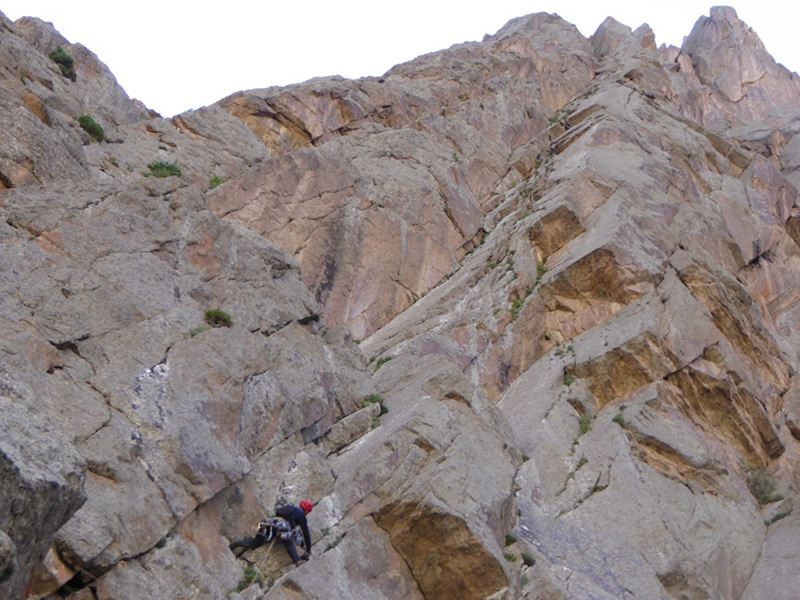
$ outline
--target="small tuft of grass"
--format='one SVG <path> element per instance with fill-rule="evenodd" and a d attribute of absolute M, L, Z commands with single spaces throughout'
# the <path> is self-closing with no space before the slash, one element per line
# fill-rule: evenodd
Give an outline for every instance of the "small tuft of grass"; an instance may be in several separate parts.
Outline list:
<path fill-rule="evenodd" d="M 514 321 L 517 319 L 520 310 L 524 302 L 523 298 L 512 301 L 511 314 L 511 320 Z"/>
<path fill-rule="evenodd" d="M 575 379 L 576 378 L 568 373 L 564 373 L 563 382 L 564 380 L 564 385 L 568 386 L 568 387 L 572 385 L 573 382 L 574 384 Z"/>
<path fill-rule="evenodd" d="M 382 357 L 377 359 L 376 365 L 374 371 L 375 373 L 382 366 L 394 358 L 393 356 L 388 356 L 386 357 Z"/>
<path fill-rule="evenodd" d="M 213 327 L 217 327 L 222 326 L 227 327 L 231 327 L 233 323 L 231 316 L 222 310 L 214 309 L 205 312 L 205 319 L 207 323 Z"/>
<path fill-rule="evenodd" d="M 209 186 L 209 189 L 213 189 L 220 185 L 222 183 L 226 181 L 226 180 L 215 174 L 211 178 Z"/>
<path fill-rule="evenodd" d="M 148 168 L 150 173 L 144 175 L 159 178 L 164 178 L 174 176 L 182 177 L 182 171 L 176 164 L 162 161 L 149 163 Z"/>
<path fill-rule="evenodd" d="M 236 590 L 237 592 L 241 592 L 249 587 L 252 583 L 262 583 L 263 579 L 257 570 L 252 565 L 248 565 L 244 571 L 244 577 L 238 584 Z"/>
<path fill-rule="evenodd" d="M 511 562 L 515 562 L 517 560 L 517 556 L 514 554 L 510 552 L 504 552 L 503 555 L 507 561 Z"/>
<path fill-rule="evenodd" d="M 342 538 L 341 536 L 337 536 L 336 538 L 327 545 L 327 549 L 332 549 L 334 548 L 341 542 Z"/>
<path fill-rule="evenodd" d="M 105 140 L 105 133 L 103 128 L 89 115 L 83 115 L 78 118 L 78 122 L 81 127 L 94 141 L 101 142 Z"/>
<path fill-rule="evenodd" d="M 589 415 L 584 415 L 580 417 L 579 423 L 579 427 L 580 435 L 583 435 L 591 431 L 594 419 L 594 417 Z"/>
<path fill-rule="evenodd" d="M 508 546 L 517 542 L 517 538 L 514 536 L 510 534 L 506 534 L 505 537 L 505 546 Z"/>
<path fill-rule="evenodd" d="M 529 578 L 525 575 L 523 575 L 520 579 L 520 586 L 522 587 L 526 587 L 529 583 Z"/>
<path fill-rule="evenodd" d="M 622 413 L 620 410 L 612 419 L 613 422 L 616 423 L 621 426 L 621 427 L 625 425 L 625 421 Z"/>
<path fill-rule="evenodd" d="M 584 456 L 582 456 L 579 460 L 579 461 L 576 467 L 576 470 L 580 469 L 583 466 L 588 463 L 588 459 Z"/>
<path fill-rule="evenodd" d="M 200 326 L 195 328 L 190 331 L 190 337 L 194 337 L 199 334 L 210 329 L 208 326 Z"/>
<path fill-rule="evenodd" d="M 548 269 L 544 263 L 542 263 L 537 266 L 537 275 L 536 279 L 534 283 L 534 288 L 540 285 L 542 281 L 544 276 Z"/>

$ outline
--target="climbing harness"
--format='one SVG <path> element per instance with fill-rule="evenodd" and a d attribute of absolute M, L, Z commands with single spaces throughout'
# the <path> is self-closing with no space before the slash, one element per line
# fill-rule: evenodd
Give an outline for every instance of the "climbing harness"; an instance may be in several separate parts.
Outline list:
<path fill-rule="evenodd" d="M 292 527 L 287 520 L 275 517 L 269 525 L 269 532 L 266 539 L 269 540 L 273 538 L 273 536 L 285 541 L 292 539 Z"/>

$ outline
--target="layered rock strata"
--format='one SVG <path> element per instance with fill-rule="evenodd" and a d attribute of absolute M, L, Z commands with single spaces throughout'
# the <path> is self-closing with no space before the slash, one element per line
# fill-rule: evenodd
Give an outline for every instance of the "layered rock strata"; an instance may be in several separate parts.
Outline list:
<path fill-rule="evenodd" d="M 37 19 L 0 20 L 0 56 L 6 57 L 0 115 L 0 316 L 5 332 L 0 339 L 0 471 L 0 595 L 27 598 L 440 599 L 795 598 L 791 582 L 800 560 L 796 550 L 800 398 L 797 370 L 798 310 L 797 77 L 773 61 L 756 35 L 727 7 L 701 18 L 681 48 L 656 48 L 652 31 L 607 20 L 589 40 L 557 16 L 540 14 L 514 20 L 494 36 L 415 59 L 375 79 L 324 78 L 293 86 L 236 93 L 213 106 L 164 119 L 128 98 L 96 56 Z M 294 569 L 282 548 L 264 545 L 237 561 L 227 547 L 279 503 L 311 499 L 312 561 Z M 47 55 L 58 46 L 74 58 L 74 76 L 67 77 Z M 104 127 L 97 143 L 77 120 L 86 114 Z"/>

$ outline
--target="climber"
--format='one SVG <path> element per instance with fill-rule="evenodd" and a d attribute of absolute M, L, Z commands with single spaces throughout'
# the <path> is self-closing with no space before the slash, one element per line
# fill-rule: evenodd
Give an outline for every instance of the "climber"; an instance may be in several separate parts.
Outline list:
<path fill-rule="evenodd" d="M 289 504 L 276 509 L 276 514 L 281 518 L 263 519 L 258 523 L 256 533 L 253 537 L 243 539 L 232 543 L 228 546 L 238 558 L 248 551 L 259 547 L 277 538 L 283 543 L 294 564 L 298 566 L 300 560 L 309 560 L 311 555 L 311 542 L 306 515 L 312 511 L 313 505 L 309 500 L 302 500 L 299 507 Z M 299 557 L 293 542 L 293 533 L 298 526 L 301 530 L 305 551 L 303 555 Z M 235 552 L 239 548 L 245 548 L 240 553 Z"/>
<path fill-rule="evenodd" d="M 298 559 L 297 552 L 291 539 L 284 543 L 291 558 L 297 564 L 299 560 L 309 560 L 311 556 L 311 538 L 308 526 L 306 515 L 312 511 L 313 507 L 312 503 L 308 500 L 302 500 L 298 507 L 290 504 L 276 509 L 276 514 L 286 520 L 290 525 L 293 532 L 298 526 L 302 532 L 303 543 L 305 550 L 304 554 Z"/>

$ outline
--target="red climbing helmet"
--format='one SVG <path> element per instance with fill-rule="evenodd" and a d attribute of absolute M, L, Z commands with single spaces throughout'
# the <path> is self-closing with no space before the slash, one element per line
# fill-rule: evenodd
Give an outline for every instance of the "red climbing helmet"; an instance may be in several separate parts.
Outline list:
<path fill-rule="evenodd" d="M 307 515 L 309 513 L 312 511 L 313 507 L 312 503 L 308 500 L 302 500 L 299 505 Z"/>

